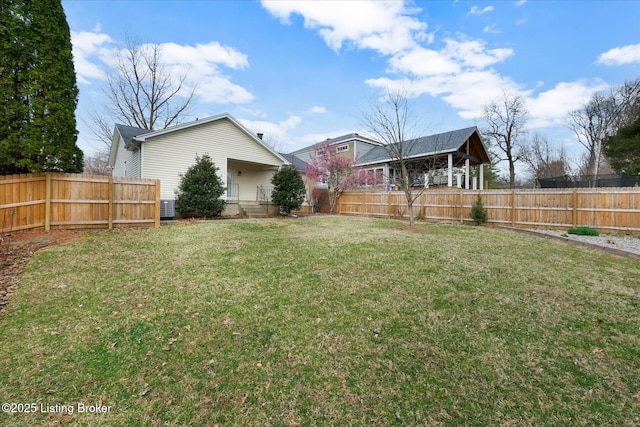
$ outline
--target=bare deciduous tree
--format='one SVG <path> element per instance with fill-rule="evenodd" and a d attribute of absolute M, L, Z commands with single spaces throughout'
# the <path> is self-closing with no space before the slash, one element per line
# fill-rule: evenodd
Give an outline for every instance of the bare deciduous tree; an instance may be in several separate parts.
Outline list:
<path fill-rule="evenodd" d="M 567 160 L 567 156 L 563 147 L 558 148 L 554 146 L 547 137 L 536 132 L 533 136 L 532 139 L 524 144 L 521 153 L 521 158 L 531 173 L 531 177 L 534 181 L 541 178 L 551 178 L 564 176 L 570 174 L 570 169 Z"/>
<path fill-rule="evenodd" d="M 437 168 L 437 157 L 433 156 L 428 158 L 416 156 L 416 148 L 420 140 L 415 130 L 416 122 L 411 105 L 405 91 L 388 91 L 381 101 L 368 112 L 363 113 L 361 119 L 363 124 L 369 132 L 383 143 L 391 161 L 391 164 L 397 175 L 389 178 L 404 192 L 410 225 L 414 225 L 414 218 L 413 205 L 416 199 L 422 195 L 425 189 L 424 185 L 420 186 L 414 186 L 415 178 L 424 178 L 426 172 Z"/>
<path fill-rule="evenodd" d="M 482 131 L 483 135 L 491 142 L 493 146 L 497 147 L 504 156 L 500 156 L 500 161 L 508 161 L 509 173 L 509 184 L 510 188 L 515 188 L 515 163 L 519 161 L 523 142 L 523 138 L 526 133 L 526 123 L 528 112 L 525 104 L 525 100 L 521 95 L 505 92 L 501 96 L 483 107 L 483 114 L 484 118 L 487 123 L 487 128 Z"/>
<path fill-rule="evenodd" d="M 612 99 L 606 97 L 600 94 L 594 94 L 588 103 L 584 105 L 581 109 L 572 111 L 569 115 L 569 126 L 576 135 L 580 144 L 586 149 L 584 174 L 597 177 L 601 163 L 602 147 L 602 143 L 612 127 L 612 114 L 614 110 Z"/>
<path fill-rule="evenodd" d="M 93 155 L 84 157 L 84 173 L 88 174 L 97 175 L 106 175 L 111 176 L 112 171 L 108 163 L 109 157 L 109 152 L 105 150 L 97 150 Z"/>
<path fill-rule="evenodd" d="M 95 136 L 109 147 L 111 145 L 113 121 L 132 126 L 150 130 L 163 129 L 180 122 L 181 118 L 186 115 L 195 92 L 195 88 L 189 89 L 186 84 L 186 75 L 173 75 L 167 66 L 163 65 L 161 46 L 157 44 L 142 44 L 127 37 L 126 48 L 118 53 L 115 58 L 115 70 L 109 76 L 104 90 L 109 102 L 103 115 L 95 111 L 91 114 L 90 127 Z"/>
<path fill-rule="evenodd" d="M 602 145 L 605 140 L 616 133 L 619 129 L 632 123 L 640 114 L 640 78 L 633 81 L 629 81 L 610 90 L 609 94 L 595 93 L 583 107 L 570 113 L 568 126 L 576 135 L 581 145 L 586 149 L 585 160 L 585 175 L 593 175 L 595 180 L 601 170 L 601 166 L 607 163 L 603 158 Z"/>

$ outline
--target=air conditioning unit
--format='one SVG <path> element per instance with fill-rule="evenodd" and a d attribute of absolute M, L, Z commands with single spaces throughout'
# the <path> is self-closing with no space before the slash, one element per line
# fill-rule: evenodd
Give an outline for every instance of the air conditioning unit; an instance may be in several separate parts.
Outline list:
<path fill-rule="evenodd" d="M 167 199 L 160 199 L 160 219 L 171 219 L 175 218 L 175 200 Z"/>

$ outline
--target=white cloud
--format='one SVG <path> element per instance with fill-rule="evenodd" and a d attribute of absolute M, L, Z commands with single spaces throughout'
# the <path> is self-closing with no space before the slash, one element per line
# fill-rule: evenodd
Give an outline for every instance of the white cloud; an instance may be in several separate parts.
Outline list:
<path fill-rule="evenodd" d="M 299 116 L 293 115 L 289 117 L 284 121 L 281 121 L 279 124 L 280 127 L 286 130 L 292 130 L 296 128 L 302 121 L 302 120 Z"/>
<path fill-rule="evenodd" d="M 394 56 L 389 60 L 390 70 L 395 72 L 406 73 L 410 73 L 417 76 L 452 74 L 460 71 L 460 65 L 454 61 L 451 57 L 438 51 L 421 47 L 417 47 L 409 51 L 402 52 Z"/>
<path fill-rule="evenodd" d="M 513 50 L 508 48 L 489 49 L 484 41 L 461 38 L 457 39 L 449 38 L 444 40 L 444 47 L 440 49 L 428 49 L 422 43 L 433 44 L 436 34 L 425 34 L 427 25 L 412 15 L 417 11 L 408 9 L 402 1 L 378 1 L 320 2 L 316 1 L 288 2 L 262 0 L 263 7 L 287 25 L 295 14 L 303 16 L 305 27 L 317 31 L 332 49 L 340 50 L 346 42 L 359 49 L 372 49 L 383 55 L 389 56 L 388 71 L 399 75 L 395 79 L 387 78 L 369 79 L 365 82 L 372 87 L 404 89 L 412 96 L 426 95 L 440 97 L 453 107 L 459 109 L 461 117 L 470 118 L 477 117 L 481 107 L 504 88 L 519 89 L 514 81 L 486 68 L 504 61 L 513 55 Z M 494 7 L 490 6 L 481 9 L 474 5 L 469 12 L 477 16 L 493 11 Z M 496 31 L 492 26 L 487 31 Z"/>
<path fill-rule="evenodd" d="M 474 119 L 482 116 L 482 107 L 505 89 L 514 92 L 521 92 L 521 87 L 507 77 L 502 76 L 494 70 L 487 67 L 504 61 L 513 55 L 513 50 L 507 48 L 487 49 L 486 43 L 480 40 L 470 40 L 465 38 L 457 39 L 444 39 L 445 45 L 441 50 L 432 50 L 419 47 L 393 56 L 389 61 L 390 71 L 403 75 L 397 79 L 382 78 L 366 80 L 367 84 L 373 87 L 395 90 L 405 90 L 411 98 L 426 95 L 440 98 L 458 111 L 460 116 L 465 119 Z"/>
<path fill-rule="evenodd" d="M 368 85 L 385 89 L 406 91 L 409 97 L 417 97 L 423 95 L 427 95 L 440 98 L 452 107 L 458 110 L 459 116 L 465 119 L 474 119 L 482 117 L 482 107 L 493 99 L 504 90 L 516 93 L 523 93 L 520 86 L 507 77 L 503 77 L 493 70 L 469 70 L 453 75 L 443 75 L 414 79 L 403 78 L 394 80 L 387 78 L 370 79 L 366 81 Z"/>
<path fill-rule="evenodd" d="M 240 110 L 254 117 L 263 118 L 267 118 L 267 113 L 260 109 L 252 109 L 244 107 L 241 107 Z"/>
<path fill-rule="evenodd" d="M 636 63 L 640 63 L 640 43 L 633 45 L 626 45 L 628 46 L 614 48 L 600 55 L 596 61 L 597 64 L 609 65 L 620 65 Z"/>
<path fill-rule="evenodd" d="M 494 25 L 486 26 L 484 27 L 483 32 L 489 34 L 500 34 L 500 32 L 497 28 L 495 24 Z"/>
<path fill-rule="evenodd" d="M 459 115 L 465 119 L 476 119 L 482 117 L 482 108 L 497 96 L 504 91 L 523 94 L 524 93 L 521 86 L 508 77 L 502 76 L 493 70 L 478 70 L 462 73 L 447 83 L 446 87 L 449 93 L 442 99 L 455 108 L 459 110 Z"/>
<path fill-rule="evenodd" d="M 254 97 L 248 90 L 232 82 L 230 78 L 221 72 L 219 65 L 234 69 L 244 69 L 250 67 L 246 56 L 230 47 L 220 45 L 217 41 L 206 44 L 198 44 L 194 46 L 165 43 L 160 45 L 162 63 L 170 69 L 174 75 L 186 75 L 187 90 L 195 87 L 195 93 L 202 101 L 224 104 L 241 104 L 253 101 Z"/>
<path fill-rule="evenodd" d="M 327 111 L 325 107 L 319 106 L 315 106 L 306 111 L 307 114 L 323 114 Z"/>
<path fill-rule="evenodd" d="M 284 23 L 289 23 L 291 15 L 298 14 L 304 17 L 304 24 L 306 28 L 317 30 L 324 40 L 326 44 L 336 51 L 342 48 L 345 42 L 351 43 L 357 47 L 362 49 L 366 48 L 373 49 L 385 55 L 392 54 L 416 45 L 416 41 L 429 38 L 424 32 L 426 24 L 411 16 L 417 9 L 407 9 L 402 1 L 355 1 L 341 2 L 311 1 L 289 2 L 262 0 L 262 6 Z"/>
<path fill-rule="evenodd" d="M 79 32 L 71 31 L 74 61 L 74 66 L 79 83 L 89 84 L 92 79 L 104 80 L 108 77 L 105 71 L 101 66 L 103 61 L 99 58 L 106 56 L 110 56 L 107 52 L 112 52 L 114 41 L 109 35 L 99 32 L 93 32 L 81 31 Z"/>
<path fill-rule="evenodd" d="M 296 136 L 291 133 L 303 122 L 299 116 L 291 115 L 284 120 L 277 123 L 267 121 L 239 119 L 241 123 L 253 132 L 264 134 L 264 139 L 276 145 L 280 151 L 287 152 L 293 151 L 326 140 L 326 139 L 348 134 L 353 133 L 354 129 L 350 129 L 340 128 L 324 132 L 310 133 Z M 358 133 L 363 134 L 363 132 Z"/>
<path fill-rule="evenodd" d="M 526 0 L 518 0 L 517 2 L 516 0 L 515 6 L 518 7 L 523 5 L 528 1 Z"/>
<path fill-rule="evenodd" d="M 503 61 L 507 58 L 513 55 L 513 50 L 509 48 L 486 49 L 485 42 L 478 40 L 466 40 L 460 41 L 447 38 L 444 53 L 451 58 L 457 60 L 464 66 L 475 68 L 483 68 Z"/>
<path fill-rule="evenodd" d="M 302 15 L 305 27 L 317 31 L 332 49 L 339 50 L 347 43 L 358 49 L 371 49 L 389 58 L 387 72 L 396 75 L 368 79 L 364 82 L 371 87 L 387 90 L 403 90 L 410 97 L 429 96 L 439 98 L 456 110 L 461 118 L 468 120 L 482 119 L 482 107 L 505 91 L 523 96 L 527 101 L 532 126 L 545 127 L 563 124 L 569 112 L 579 107 L 596 91 L 602 89 L 602 82 L 560 82 L 553 88 L 534 95 L 534 90 L 540 90 L 544 85 L 539 81 L 535 88 L 529 89 L 493 68 L 514 55 L 513 49 L 505 47 L 489 48 L 484 40 L 467 38 L 463 35 L 443 39 L 441 48 L 433 48 L 435 33 L 429 35 L 425 33 L 427 25 L 411 15 L 414 11 L 406 9 L 404 2 L 364 2 L 360 1 L 342 2 L 285 2 L 262 0 L 262 6 L 284 23 L 289 23 L 293 15 Z M 640 61 L 640 45 L 609 51 L 597 61 L 604 63 L 622 63 L 622 55 L 627 62 Z M 479 16 L 492 12 L 493 6 L 480 7 L 472 6 L 469 15 Z M 311 143 L 326 139 L 324 134 L 311 134 L 306 142 Z M 485 33 L 498 33 L 494 24 L 484 28 Z M 518 1 L 514 6 L 521 6 L 526 2 Z M 526 17 L 516 23 L 521 24 L 526 23 Z"/>
<path fill-rule="evenodd" d="M 222 104 L 239 104 L 248 103 L 256 99 L 249 91 L 241 86 L 231 82 L 228 77 L 221 75 L 204 75 L 199 77 L 198 81 L 195 80 L 194 76 L 190 76 L 189 80 L 197 84 L 196 88 L 195 95 L 205 102 L 210 102 Z"/>
<path fill-rule="evenodd" d="M 589 82 L 585 80 L 581 80 L 573 82 L 560 82 L 552 89 L 540 93 L 535 97 L 530 97 L 527 101 L 527 106 L 530 117 L 529 125 L 533 128 L 539 128 L 565 124 L 569 113 L 574 110 L 581 108 L 591 97 L 596 92 L 605 90 L 608 86 L 600 80 Z"/>
<path fill-rule="evenodd" d="M 267 140 L 279 148 L 285 145 L 290 147 L 294 142 L 289 132 L 294 130 L 298 125 L 302 123 L 302 119 L 296 115 L 291 115 L 284 120 L 277 123 L 261 120 L 256 120 L 238 119 L 242 124 L 255 133 L 263 133 L 265 140 Z"/>
<path fill-rule="evenodd" d="M 479 16 L 492 11 L 494 10 L 494 6 L 488 6 L 482 9 L 474 5 L 475 6 L 472 6 L 469 12 L 470 16 L 471 15 Z"/>
<path fill-rule="evenodd" d="M 392 57 L 389 62 L 391 71 L 407 76 L 396 79 L 383 78 L 366 80 L 366 84 L 375 87 L 406 90 L 410 96 L 415 97 L 423 95 L 438 97 L 459 111 L 461 117 L 467 119 L 479 118 L 482 114 L 482 107 L 504 89 L 516 92 L 521 90 L 509 77 L 504 77 L 488 67 L 497 63 L 502 62 L 513 54 L 512 49 L 487 49 L 484 42 L 477 40 L 462 40 L 446 39 L 444 48 L 438 51 L 419 47 Z M 409 76 L 416 76 L 411 80 Z"/>
<path fill-rule="evenodd" d="M 221 45 L 217 42 L 213 41 L 206 44 L 196 44 L 195 46 L 183 45 L 179 45 L 175 43 L 164 43 L 160 45 L 161 49 L 163 62 L 170 64 L 187 63 L 190 70 L 201 71 L 205 72 L 210 71 L 212 67 L 219 64 L 234 69 L 244 69 L 249 67 L 247 56 L 230 47 Z"/>
<path fill-rule="evenodd" d="M 446 39 L 444 48 L 440 51 L 419 47 L 394 55 L 389 61 L 390 71 L 398 73 L 405 73 L 420 76 L 451 74 L 459 73 L 465 70 L 486 68 L 491 65 L 502 62 L 513 54 L 513 50 L 508 48 L 488 49 L 483 41 L 475 40 L 462 40 Z"/>
<path fill-rule="evenodd" d="M 186 45 L 181 45 L 174 43 L 165 43 L 160 45 L 162 64 L 168 68 L 171 74 L 177 76 L 182 75 L 186 76 L 185 96 L 195 86 L 195 95 L 205 102 L 212 102 L 224 104 L 239 104 L 254 101 L 254 96 L 245 88 L 232 82 L 232 79 L 221 71 L 221 67 L 237 70 L 243 70 L 250 66 L 246 55 L 231 47 L 222 45 L 214 40 L 206 44 Z M 114 59 L 118 53 L 117 41 L 105 33 L 83 31 L 77 32 L 71 31 L 75 68 L 79 83 L 89 84 L 97 80 L 106 80 L 108 74 L 112 71 L 114 65 Z"/>

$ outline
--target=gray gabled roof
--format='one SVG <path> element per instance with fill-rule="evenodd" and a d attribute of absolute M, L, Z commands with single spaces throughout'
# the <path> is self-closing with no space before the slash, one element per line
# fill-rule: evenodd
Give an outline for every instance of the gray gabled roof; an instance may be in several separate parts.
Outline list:
<path fill-rule="evenodd" d="M 403 148 L 405 151 L 403 154 L 405 158 L 414 158 L 428 156 L 436 154 L 445 154 L 458 151 L 461 147 L 473 134 L 479 132 L 475 126 L 443 133 L 417 138 L 410 140 L 404 141 Z M 370 164 L 388 162 L 394 160 L 390 154 L 396 151 L 385 146 L 379 146 L 372 149 L 359 158 L 355 164 L 356 166 Z"/>
<path fill-rule="evenodd" d="M 319 142 L 295 151 L 292 153 L 297 154 L 307 152 L 314 149 L 318 144 L 322 144 L 327 143 L 330 145 L 334 145 L 349 141 L 358 140 L 369 144 L 379 146 L 383 144 L 378 141 L 371 138 L 360 135 L 357 133 L 352 133 L 344 135 L 333 138 L 328 138 L 324 141 Z"/>
<path fill-rule="evenodd" d="M 302 160 L 296 156 L 292 154 L 282 153 L 278 153 L 284 158 L 299 171 L 303 173 L 306 172 L 307 163 L 306 163 Z"/>
<path fill-rule="evenodd" d="M 287 160 L 280 154 L 264 143 L 265 142 L 228 113 L 223 113 L 203 119 L 175 125 L 171 127 L 158 130 L 148 130 L 119 124 L 115 124 L 117 129 L 125 143 L 125 148 L 128 149 L 133 144 L 136 149 L 144 142 L 151 138 L 169 133 L 178 131 L 224 119 L 227 119 L 258 144 L 284 162 L 287 163 Z"/>
<path fill-rule="evenodd" d="M 125 148 L 129 147 L 133 139 L 137 136 L 148 133 L 153 132 L 152 130 L 144 129 L 136 127 L 128 126 L 129 125 L 116 124 L 115 126 L 117 130 L 121 136 L 124 143 Z"/>
<path fill-rule="evenodd" d="M 329 138 L 324 142 L 328 142 L 330 144 L 338 144 L 342 142 L 350 141 L 356 139 L 364 141 L 373 144 L 378 145 L 382 145 L 379 141 L 360 135 L 357 133 L 352 133 L 344 135 L 333 138 Z"/>

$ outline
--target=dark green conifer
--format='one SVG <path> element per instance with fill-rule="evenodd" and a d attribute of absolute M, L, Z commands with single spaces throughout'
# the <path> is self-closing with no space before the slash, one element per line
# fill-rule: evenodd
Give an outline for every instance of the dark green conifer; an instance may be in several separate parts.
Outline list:
<path fill-rule="evenodd" d="M 76 146 L 77 134 L 75 112 L 78 96 L 69 27 L 60 0 L 4 0 L 0 6 L 0 174 L 24 173 L 49 171 L 72 172 L 81 172 L 83 167 L 83 152 Z"/>
<path fill-rule="evenodd" d="M 273 176 L 271 182 L 274 186 L 272 194 L 272 201 L 279 206 L 281 212 L 288 215 L 293 210 L 299 209 L 304 201 L 306 193 L 306 188 L 301 176 L 297 169 L 292 166 L 284 166 Z"/>

